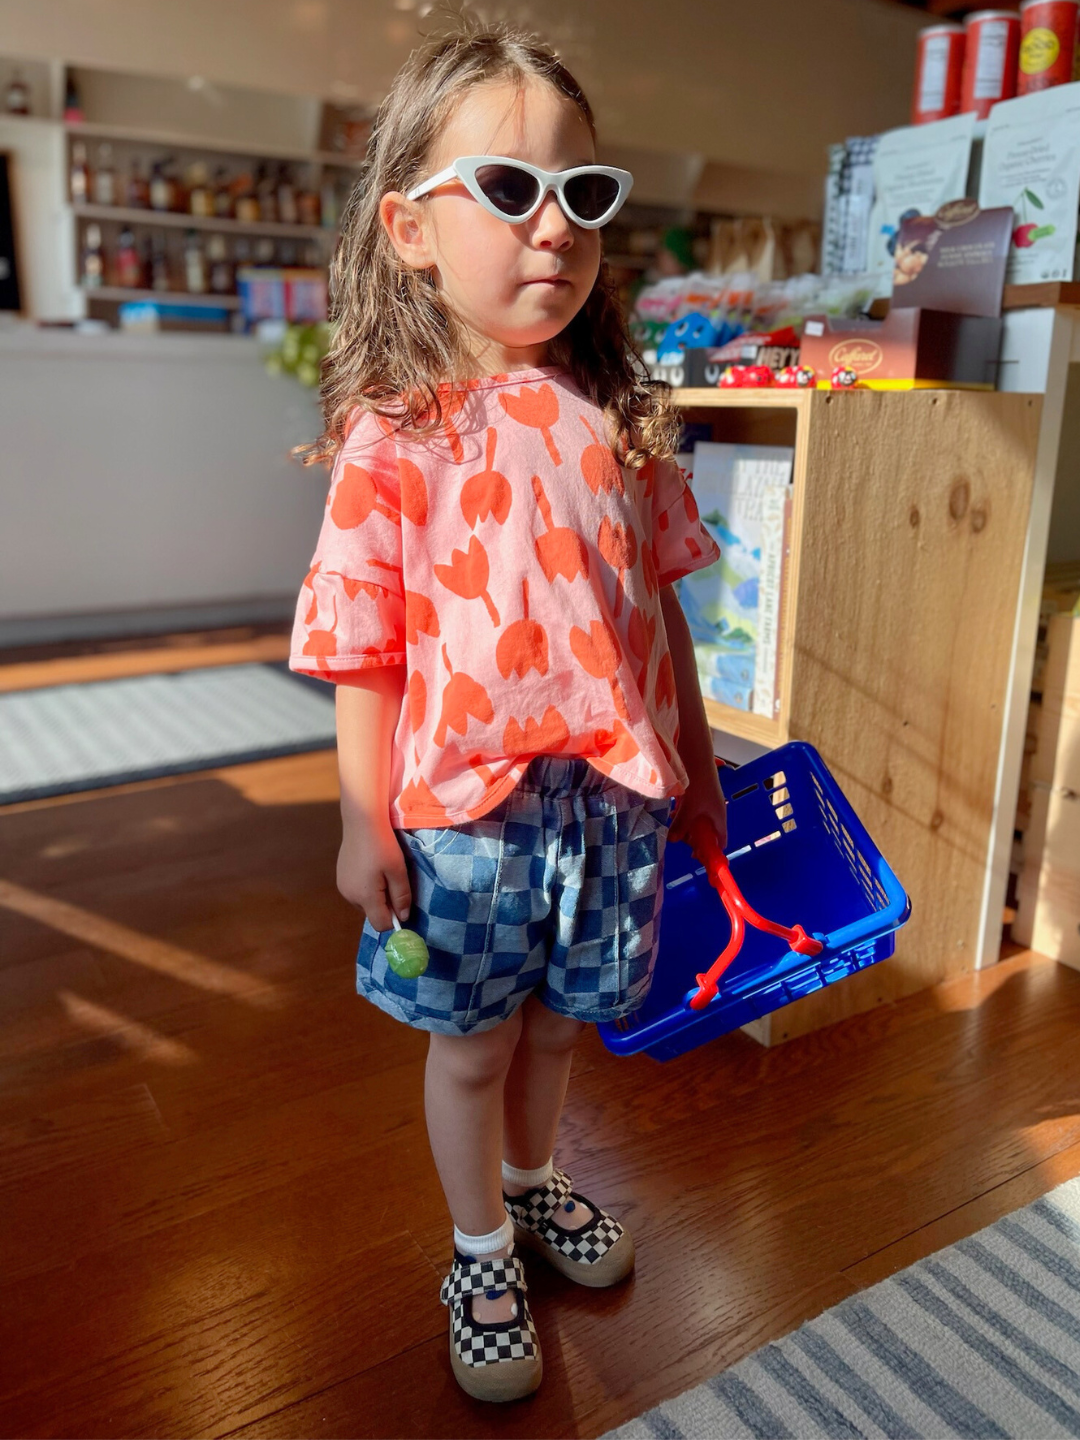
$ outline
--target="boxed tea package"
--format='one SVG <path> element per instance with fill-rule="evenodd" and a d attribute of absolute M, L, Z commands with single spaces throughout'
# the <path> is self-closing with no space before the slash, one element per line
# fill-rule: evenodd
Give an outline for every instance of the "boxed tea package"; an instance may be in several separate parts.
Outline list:
<path fill-rule="evenodd" d="M 975 123 L 975 115 L 970 113 L 923 125 L 904 127 L 881 135 L 874 153 L 875 202 L 871 213 L 867 271 L 891 276 L 899 228 L 904 220 L 915 215 L 934 214 L 944 203 L 966 194 Z"/>
<path fill-rule="evenodd" d="M 1071 83 L 1033 93 L 995 105 L 987 123 L 980 179 L 979 202 L 982 207 L 1010 206 L 1015 216 L 1006 273 L 1006 282 L 1017 284 L 1074 279 L 1078 205 L 1080 201 L 1080 83 Z"/>

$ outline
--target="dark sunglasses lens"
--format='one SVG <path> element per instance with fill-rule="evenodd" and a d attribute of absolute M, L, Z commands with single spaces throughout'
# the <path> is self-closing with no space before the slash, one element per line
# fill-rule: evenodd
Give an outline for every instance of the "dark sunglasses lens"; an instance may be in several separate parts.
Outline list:
<path fill-rule="evenodd" d="M 619 193 L 619 183 L 614 177 L 597 173 L 574 176 L 565 185 L 565 194 L 568 204 L 581 219 L 594 222 L 607 212 L 615 202 Z"/>
<path fill-rule="evenodd" d="M 501 212 L 509 217 L 520 216 L 527 212 L 536 199 L 538 191 L 538 180 L 527 172 L 508 165 L 487 165 L 477 169 L 475 179 L 483 193 Z"/>

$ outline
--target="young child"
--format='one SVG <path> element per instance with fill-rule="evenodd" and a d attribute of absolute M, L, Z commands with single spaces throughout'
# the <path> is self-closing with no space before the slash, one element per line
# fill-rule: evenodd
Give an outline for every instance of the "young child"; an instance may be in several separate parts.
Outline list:
<path fill-rule="evenodd" d="M 506 1401 L 536 1390 L 542 1358 L 516 1242 L 582 1285 L 613 1285 L 633 1267 L 632 1236 L 552 1162 L 574 1045 L 585 1024 L 626 1016 L 646 999 L 657 949 L 665 842 L 705 814 L 726 842 L 725 812 L 689 634 L 672 582 L 719 557 L 674 459 L 679 417 L 645 380 L 601 261 L 600 229 L 624 202 L 632 177 L 596 163 L 590 105 L 554 53 L 533 36 L 476 22 L 413 52 L 379 111 L 363 173 L 347 210 L 332 278 L 335 332 L 322 387 L 328 433 L 308 457 L 334 461 L 325 519 L 297 607 L 291 667 L 336 682 L 343 831 L 337 886 L 365 915 L 357 962 L 358 991 L 393 1017 L 430 1033 L 425 1089 L 428 1136 L 454 1227 L 454 1261 L 440 1293 L 449 1310 L 450 1362 L 461 1386 L 476 1397 Z M 426 940 L 430 965 L 419 978 L 403 979 L 386 963 L 394 915 Z"/>

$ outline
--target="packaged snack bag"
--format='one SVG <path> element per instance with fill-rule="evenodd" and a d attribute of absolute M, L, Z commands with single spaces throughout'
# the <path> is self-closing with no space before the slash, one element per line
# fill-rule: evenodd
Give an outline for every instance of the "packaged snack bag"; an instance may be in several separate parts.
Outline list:
<path fill-rule="evenodd" d="M 935 214 L 944 203 L 965 196 L 976 116 L 969 112 L 929 124 L 905 127 L 882 134 L 874 153 L 875 202 L 871 213 L 867 271 L 892 275 L 896 236 L 903 220 L 917 214 Z"/>
<path fill-rule="evenodd" d="M 1015 222 L 1006 273 L 1006 283 L 1033 283 L 1073 279 L 1080 191 L 1080 84 L 1072 83 L 1053 87 L 996 105 L 987 123 L 979 190 L 980 207 L 1012 206 Z"/>

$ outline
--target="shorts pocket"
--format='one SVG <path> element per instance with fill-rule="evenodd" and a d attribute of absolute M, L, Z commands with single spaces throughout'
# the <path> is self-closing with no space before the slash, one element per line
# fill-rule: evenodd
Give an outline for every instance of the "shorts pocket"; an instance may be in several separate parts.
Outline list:
<path fill-rule="evenodd" d="M 426 827 L 399 829 L 397 833 L 408 847 L 430 858 L 434 858 L 448 848 L 457 833 L 455 827 Z"/>

